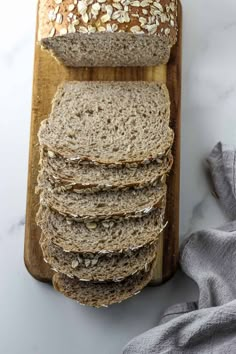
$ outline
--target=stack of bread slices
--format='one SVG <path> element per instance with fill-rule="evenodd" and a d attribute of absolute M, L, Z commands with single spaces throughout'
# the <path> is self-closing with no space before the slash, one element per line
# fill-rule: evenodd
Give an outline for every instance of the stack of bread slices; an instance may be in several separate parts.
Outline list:
<path fill-rule="evenodd" d="M 50 117 L 42 122 L 39 132 L 40 151 L 41 155 L 37 191 L 40 195 L 40 205 L 37 217 L 37 222 L 43 232 L 40 242 L 44 259 L 56 273 L 53 278 L 54 287 L 63 294 L 83 304 L 98 307 L 120 302 L 136 294 L 150 282 L 158 255 L 157 250 L 160 234 L 165 226 L 165 211 L 167 187 L 166 178 L 173 164 L 171 151 L 174 135 L 169 126 L 170 114 L 170 103 L 168 91 L 164 84 L 141 82 L 67 82 L 59 87 L 54 98 Z"/>

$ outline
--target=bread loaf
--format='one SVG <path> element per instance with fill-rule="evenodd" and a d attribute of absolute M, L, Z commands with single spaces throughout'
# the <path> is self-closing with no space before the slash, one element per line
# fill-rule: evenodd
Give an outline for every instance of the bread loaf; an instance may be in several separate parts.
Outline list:
<path fill-rule="evenodd" d="M 39 20 L 38 39 L 44 47 L 49 50 L 61 61 L 68 66 L 97 66 L 152 66 L 167 63 L 170 55 L 170 49 L 175 44 L 177 36 L 177 0 L 171 0 L 100 0 L 96 1 L 92 0 L 39 0 Z"/>

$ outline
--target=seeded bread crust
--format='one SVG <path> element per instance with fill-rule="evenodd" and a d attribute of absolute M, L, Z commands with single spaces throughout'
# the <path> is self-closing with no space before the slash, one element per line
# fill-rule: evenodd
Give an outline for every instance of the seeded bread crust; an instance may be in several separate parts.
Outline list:
<path fill-rule="evenodd" d="M 171 47 L 175 44 L 177 37 L 177 0 L 97 0 L 82 0 L 73 2 L 69 0 L 39 0 L 39 22 L 38 39 L 44 47 L 49 50 L 66 65 L 71 66 L 139 66 L 165 64 L 169 59 Z"/>
<path fill-rule="evenodd" d="M 101 307 L 107 307 L 113 304 L 121 302 L 137 294 L 151 281 L 153 273 L 155 266 L 154 262 L 148 267 L 147 271 L 143 270 L 135 275 L 128 277 L 121 282 L 105 282 L 101 283 L 87 282 L 80 281 L 76 278 L 72 279 L 62 274 L 55 274 L 53 277 L 53 285 L 56 290 L 61 293 L 65 296 L 71 299 L 75 300 L 81 304 L 84 305 L 100 308 Z"/>
<path fill-rule="evenodd" d="M 124 252 L 130 250 L 135 250 L 140 248 L 159 239 L 159 236 L 165 227 L 164 223 L 165 203 L 160 208 L 141 218 L 124 219 L 122 218 L 116 221 L 105 221 L 84 223 L 75 221 L 65 217 L 47 208 L 40 207 L 37 216 L 37 223 L 41 228 L 44 235 L 56 245 L 60 247 L 66 252 L 82 252 L 95 254 L 100 252 L 105 253 Z"/>
<path fill-rule="evenodd" d="M 72 189 L 90 189 L 94 191 L 113 189 L 120 189 L 128 187 L 142 187 L 161 182 L 169 172 L 173 164 L 173 156 L 170 152 L 159 160 L 145 165 L 123 166 L 119 166 L 108 168 L 103 166 L 99 166 L 88 164 L 81 164 L 76 161 L 69 161 L 49 151 L 48 152 L 41 148 L 41 156 L 40 160 L 41 172 L 42 176 L 45 172 L 49 176 L 51 184 L 53 185 L 55 189 L 65 188 Z M 38 181 L 38 188 L 41 189 L 44 187 L 41 183 L 41 179 L 39 176 Z"/>
<path fill-rule="evenodd" d="M 46 206 L 60 213 L 61 215 L 70 216 L 77 220 L 96 220 L 125 217 L 139 217 L 145 215 L 158 208 L 162 205 L 162 202 L 166 195 L 166 185 L 153 186 L 136 189 L 134 188 L 129 188 L 120 190 L 102 191 L 91 193 L 78 190 L 77 192 L 73 191 L 55 192 L 51 186 L 49 181 L 45 180 L 45 187 L 40 196 L 40 201 L 41 205 Z"/>
<path fill-rule="evenodd" d="M 43 121 L 42 120 L 39 132 L 39 139 L 41 148 L 40 151 L 47 152 L 50 157 L 53 158 L 63 159 L 66 164 L 72 164 L 80 166 L 87 166 L 91 167 L 95 166 L 101 168 L 107 167 L 112 169 L 113 168 L 135 168 L 144 166 L 148 165 L 152 163 L 158 163 L 167 156 L 170 152 L 175 138 L 173 130 L 168 127 L 165 132 L 163 130 L 163 138 L 160 142 L 158 146 L 157 153 L 157 157 L 149 156 L 148 158 L 137 160 L 138 159 L 123 161 L 117 161 L 115 160 L 111 162 L 107 160 L 94 160 L 87 156 L 71 156 L 71 153 L 65 150 L 59 152 L 57 148 L 44 140 L 43 136 L 47 129 L 48 120 L 47 119 Z M 40 165 L 42 162 L 42 153 L 40 159 Z"/>
<path fill-rule="evenodd" d="M 139 1 L 135 0 L 113 1 L 115 2 L 101 0 L 95 1 L 91 0 L 77 1 L 78 5 L 74 4 L 71 0 L 40 0 L 39 13 L 39 41 L 44 38 L 51 38 L 57 36 L 61 36 L 77 32 L 84 34 L 99 32 L 129 32 L 132 34 L 144 34 L 165 37 L 168 43 L 172 45 L 176 42 L 177 28 L 177 0 L 150 0 Z M 119 19 L 124 16 L 126 21 L 122 23 Z M 90 14 L 92 18 L 89 20 Z"/>
<path fill-rule="evenodd" d="M 170 148 L 170 142 L 173 138 L 173 131 L 169 128 L 170 112 L 170 102 L 169 95 L 166 85 L 153 82 L 65 82 L 58 90 L 53 101 L 52 110 L 49 119 L 42 122 L 38 135 L 41 146 L 72 161 L 86 161 L 108 165 L 120 165 L 138 163 L 147 163 L 163 157 Z"/>
<path fill-rule="evenodd" d="M 96 255 L 88 253 L 66 252 L 61 248 L 54 244 L 43 234 L 40 242 L 45 262 L 49 264 L 54 271 L 64 274 L 70 277 L 75 277 L 83 281 L 120 281 L 128 276 L 133 275 L 145 268 L 156 258 L 158 243 L 157 241 L 142 248 L 134 251 L 129 251 L 120 253 L 106 254 L 96 254 Z"/>

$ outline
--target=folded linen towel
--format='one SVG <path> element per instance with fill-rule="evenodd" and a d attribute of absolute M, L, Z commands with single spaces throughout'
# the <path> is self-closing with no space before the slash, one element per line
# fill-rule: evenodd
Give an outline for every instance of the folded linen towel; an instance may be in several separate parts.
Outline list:
<path fill-rule="evenodd" d="M 196 282 L 199 288 L 199 302 L 174 305 L 166 311 L 158 327 L 154 328 L 132 340 L 124 349 L 123 354 L 140 354 L 169 353 L 178 354 L 182 353 L 191 354 L 236 354 L 236 220 L 216 229 L 202 230 L 191 235 L 182 245 L 180 253 L 180 264 L 183 271 Z M 231 219 L 236 219 L 236 200 L 235 195 L 236 179 L 236 169 L 235 165 L 236 157 L 236 150 L 219 142 L 212 151 L 208 159 L 210 169 L 216 192 L 226 212 Z"/>

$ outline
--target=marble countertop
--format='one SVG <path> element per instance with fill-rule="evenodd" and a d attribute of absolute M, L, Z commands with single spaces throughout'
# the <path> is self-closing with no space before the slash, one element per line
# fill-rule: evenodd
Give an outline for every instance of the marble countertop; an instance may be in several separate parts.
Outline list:
<path fill-rule="evenodd" d="M 1 38 L 0 59 L 1 87 L 0 152 L 1 169 L 0 184 L 0 278 L 1 282 L 0 301 L 0 354 L 119 354 L 123 345 L 133 337 L 157 324 L 163 310 L 171 304 L 197 299 L 197 290 L 194 284 L 180 272 L 171 281 L 159 288 L 149 288 L 131 300 L 107 309 L 96 310 L 80 306 L 56 293 L 50 286 L 37 282 L 27 273 L 23 261 L 24 228 L 31 99 L 35 24 L 36 0 L 12 0 L 9 8 L 9 1 L 1 3 L 2 18 L 0 24 L 1 33 L 5 33 Z M 236 49 L 236 4 L 235 0 L 225 0 L 222 7 L 222 0 L 182 0 L 184 15 L 183 56 L 182 150 L 181 179 L 181 216 L 180 231 L 182 240 L 194 230 L 209 226 L 216 226 L 223 223 L 225 219 L 217 202 L 211 193 L 211 189 L 204 165 L 204 160 L 214 144 L 220 140 L 229 143 L 234 143 L 236 132 L 235 116 L 236 108 L 236 71 L 235 67 Z"/>

